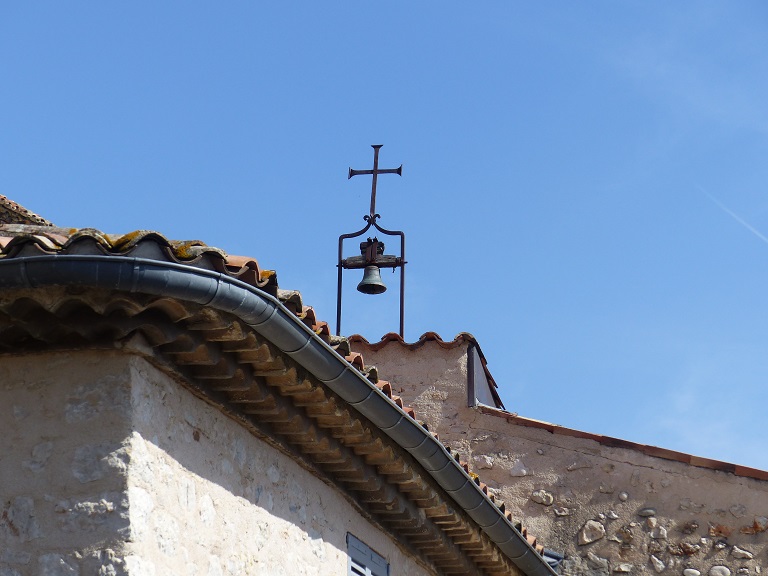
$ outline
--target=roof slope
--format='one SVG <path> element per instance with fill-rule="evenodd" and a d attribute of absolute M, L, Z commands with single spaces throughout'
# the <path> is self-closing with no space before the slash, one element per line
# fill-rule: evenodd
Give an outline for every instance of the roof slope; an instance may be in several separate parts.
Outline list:
<path fill-rule="evenodd" d="M 24 224 L 31 224 L 49 226 L 53 225 L 50 222 L 23 207 L 4 196 L 0 194 L 0 224 L 9 224 L 13 223 Z"/>
<path fill-rule="evenodd" d="M 174 242 L 153 231 L 139 231 L 118 237 L 90 229 L 76 230 L 48 226 L 11 224 L 0 226 L 0 350 L 15 351 L 53 347 L 110 345 L 139 337 L 149 345 L 149 359 L 185 376 L 193 390 L 268 441 L 297 456 L 344 488 L 367 512 L 431 562 L 441 573 L 534 574 L 551 574 L 551 570 L 512 523 L 502 504 L 494 502 L 483 485 L 402 406 L 385 382 L 377 382 L 375 371 L 366 371 L 361 357 L 349 354 L 345 341 L 331 339 L 326 323 L 318 322 L 312 310 L 303 307 L 297 294 L 278 292 L 275 273 L 262 270 L 254 259 L 233 257 L 199 242 Z M 284 306 L 271 296 L 283 296 Z M 346 360 L 329 346 L 348 356 Z"/>

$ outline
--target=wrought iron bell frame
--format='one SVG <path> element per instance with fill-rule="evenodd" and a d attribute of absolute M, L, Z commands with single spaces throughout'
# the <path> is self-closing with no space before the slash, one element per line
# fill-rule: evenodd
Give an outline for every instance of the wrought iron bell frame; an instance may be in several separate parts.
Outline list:
<path fill-rule="evenodd" d="M 394 169 L 378 169 L 378 156 L 381 145 L 372 145 L 374 152 L 374 164 L 372 170 L 354 170 L 350 167 L 348 179 L 358 175 L 372 175 L 372 181 L 371 200 L 369 214 L 363 217 L 367 224 L 356 232 L 340 235 L 338 245 L 338 263 L 336 335 L 341 336 L 342 275 L 344 269 L 363 269 L 367 266 L 376 266 L 380 268 L 400 268 L 400 299 L 399 336 L 404 337 L 404 296 L 405 274 L 405 232 L 385 229 L 376 222 L 381 217 L 375 210 L 377 179 L 378 174 L 393 174 L 402 175 L 402 165 Z M 398 236 L 400 240 L 400 256 L 378 254 L 374 249 L 369 256 L 365 255 L 343 259 L 343 244 L 344 240 L 362 236 L 372 227 L 387 236 Z"/>
<path fill-rule="evenodd" d="M 341 331 L 342 278 L 343 269 L 363 269 L 367 266 L 373 265 L 379 268 L 400 268 L 400 299 L 399 336 L 404 337 L 404 296 L 405 274 L 405 232 L 385 229 L 375 221 L 381 216 L 379 214 L 365 215 L 363 219 L 367 222 L 366 226 L 356 232 L 343 234 L 339 237 L 338 252 L 337 314 L 336 321 L 336 335 L 340 337 Z M 343 258 L 343 244 L 344 240 L 362 236 L 372 227 L 387 236 L 398 236 L 400 240 L 400 256 L 382 255 L 372 254 L 374 259 L 370 260 L 363 256 Z"/>

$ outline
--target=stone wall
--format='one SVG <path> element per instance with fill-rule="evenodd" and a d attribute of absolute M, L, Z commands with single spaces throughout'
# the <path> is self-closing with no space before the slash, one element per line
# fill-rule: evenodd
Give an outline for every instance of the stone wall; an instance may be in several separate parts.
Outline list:
<path fill-rule="evenodd" d="M 136 414 L 136 429 L 132 441 L 131 467 L 128 474 L 135 575 L 185 574 L 206 576 L 279 575 L 345 575 L 347 567 L 346 533 L 350 532 L 387 559 L 397 575 L 422 576 L 434 574 L 405 553 L 392 539 L 361 516 L 345 497 L 280 452 L 262 442 L 214 408 L 197 399 L 138 357 L 133 363 L 134 385 L 132 400 Z"/>
<path fill-rule="evenodd" d="M 126 471 L 130 461 L 127 440 L 130 436 L 129 422 L 125 415 L 130 412 L 130 386 L 125 357 L 75 354 L 42 354 L 23 357 L 0 357 L 0 576 L 45 576 L 99 574 L 112 574 L 124 550 L 123 543 L 129 532 L 128 503 L 126 496 Z"/>
<path fill-rule="evenodd" d="M 160 576 L 168 574 L 198 576 L 309 574 L 337 576 L 347 570 L 346 533 L 350 532 L 386 558 L 398 575 L 430 576 L 434 574 L 368 519 L 340 492 L 191 393 L 142 358 L 118 352 L 83 352 L 0 357 L 0 576 Z"/>
<path fill-rule="evenodd" d="M 443 442 L 460 452 L 478 474 L 545 547 L 567 554 L 561 572 L 574 575 L 641 574 L 672 574 L 724 576 L 731 574 L 760 574 L 768 564 L 768 482 L 647 455 L 637 449 L 609 447 L 565 429 L 553 433 L 528 420 L 529 427 L 507 420 L 502 412 L 466 407 L 466 346 L 445 350 L 432 341 L 413 351 L 392 342 L 378 351 L 356 344 L 355 351 L 362 352 L 367 364 L 378 366 L 380 376 L 392 382 L 394 388 L 440 436 Z"/>

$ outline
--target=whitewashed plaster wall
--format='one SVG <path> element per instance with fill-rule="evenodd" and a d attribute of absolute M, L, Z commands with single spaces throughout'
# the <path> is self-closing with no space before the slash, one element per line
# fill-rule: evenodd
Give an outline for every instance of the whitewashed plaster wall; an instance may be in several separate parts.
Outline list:
<path fill-rule="evenodd" d="M 466 346 L 445 350 L 432 341 L 413 351 L 392 342 L 377 352 L 359 343 L 353 348 L 364 355 L 366 364 L 378 366 L 380 378 L 391 381 L 393 387 L 444 442 L 461 453 L 474 470 L 543 545 L 568 555 L 561 572 L 574 575 L 641 574 L 672 574 L 724 576 L 731 574 L 760 574 L 768 564 L 768 482 L 761 481 L 645 455 L 637 450 L 606 447 L 593 440 L 513 424 L 498 416 L 485 414 L 466 406 Z"/>
<path fill-rule="evenodd" d="M 83 352 L 0 357 L 0 576 L 203 576 L 307 574 L 338 575 L 347 572 L 346 533 L 350 532 L 389 560 L 395 575 L 434 576 L 432 572 L 365 517 L 340 492 L 191 393 L 142 358 L 118 352 Z"/>
<path fill-rule="evenodd" d="M 426 576 L 434 573 L 412 558 L 387 535 L 364 518 L 335 487 L 331 487 L 279 451 L 262 442 L 214 408 L 196 398 L 140 358 L 133 359 L 133 404 L 136 416 L 128 480 L 131 509 L 132 558 L 128 560 L 134 576 L 158 576 L 171 573 L 193 576 L 288 575 L 319 575 L 336 576 L 347 573 L 346 535 L 349 531 L 388 560 L 394 575 Z"/>

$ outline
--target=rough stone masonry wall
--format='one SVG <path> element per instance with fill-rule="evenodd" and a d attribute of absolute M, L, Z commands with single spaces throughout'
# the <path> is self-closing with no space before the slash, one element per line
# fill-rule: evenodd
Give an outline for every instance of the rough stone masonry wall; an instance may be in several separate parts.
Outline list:
<path fill-rule="evenodd" d="M 128 413 L 130 406 L 129 382 L 125 359 L 114 356 L 59 353 L 0 358 L 0 576 L 114 575 L 115 563 L 123 554 L 123 543 L 128 534 L 128 504 L 125 493 L 129 450 L 124 441 L 129 435 Z"/>
<path fill-rule="evenodd" d="M 283 454 L 271 448 L 142 359 L 115 350 L 0 357 L 0 576 L 247 576 L 292 574 L 335 575 L 347 573 L 346 532 L 352 533 L 388 559 L 395 573 L 410 576 L 435 576 L 432 572 L 407 554 L 387 535 L 363 517 L 336 488 L 327 485 Z"/>
<path fill-rule="evenodd" d="M 567 554 L 560 572 L 570 575 L 647 574 L 670 574 L 724 576 L 739 574 L 759 574 L 768 567 L 768 482 L 756 480 L 645 455 L 639 451 L 606 447 L 595 441 L 513 424 L 498 416 L 485 414 L 466 406 L 466 346 L 445 350 L 436 344 L 429 342 L 413 352 L 393 343 L 377 351 L 358 345 L 368 365 L 377 365 L 381 377 L 391 381 L 395 389 L 440 436 L 445 443 L 462 453 L 471 466 L 544 546 Z"/>
<path fill-rule="evenodd" d="M 351 533 L 389 560 L 394 574 L 406 576 L 430 576 L 434 573 L 406 554 L 390 537 L 366 520 L 335 488 L 326 484 L 285 455 L 249 434 L 244 428 L 194 396 L 140 358 L 133 359 L 133 397 L 136 429 L 131 444 L 131 464 L 128 475 L 131 510 L 132 551 L 135 561 L 131 576 L 178 574 L 193 576 L 321 575 L 336 576 L 347 573 L 346 533 Z"/>

